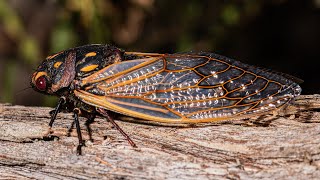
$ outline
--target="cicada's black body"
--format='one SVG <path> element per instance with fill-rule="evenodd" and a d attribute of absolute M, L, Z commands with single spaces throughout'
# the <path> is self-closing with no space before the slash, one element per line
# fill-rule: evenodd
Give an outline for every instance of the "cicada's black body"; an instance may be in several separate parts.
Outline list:
<path fill-rule="evenodd" d="M 175 124 L 176 123 L 194 123 L 213 122 L 225 120 L 241 119 L 265 114 L 279 109 L 285 105 L 301 93 L 301 89 L 296 78 L 280 73 L 275 73 L 265 69 L 252 66 L 212 53 L 190 53 L 168 54 L 126 52 L 113 46 L 105 45 L 89 45 L 71 49 L 49 56 L 38 68 L 32 77 L 31 84 L 35 90 L 45 94 L 55 95 L 61 97 L 57 107 L 53 112 L 50 124 L 51 127 L 58 111 L 65 111 L 74 112 L 79 140 L 78 153 L 82 144 L 81 134 L 78 119 L 79 115 L 87 117 L 91 123 L 97 114 L 107 117 L 114 125 L 128 140 L 134 146 L 131 140 L 116 124 L 108 115 L 109 110 L 115 112 L 149 121 Z"/>

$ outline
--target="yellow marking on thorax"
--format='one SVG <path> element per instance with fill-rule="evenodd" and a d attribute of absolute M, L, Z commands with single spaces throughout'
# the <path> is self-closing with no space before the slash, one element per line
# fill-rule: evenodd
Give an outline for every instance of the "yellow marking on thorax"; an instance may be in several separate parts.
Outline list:
<path fill-rule="evenodd" d="M 90 52 L 86 54 L 85 57 L 89 57 L 96 56 L 96 52 Z"/>
<path fill-rule="evenodd" d="M 59 61 L 55 63 L 54 64 L 54 68 L 57 68 L 63 63 Z"/>
<path fill-rule="evenodd" d="M 88 72 L 93 70 L 99 66 L 97 65 L 89 65 L 80 69 L 81 72 Z"/>

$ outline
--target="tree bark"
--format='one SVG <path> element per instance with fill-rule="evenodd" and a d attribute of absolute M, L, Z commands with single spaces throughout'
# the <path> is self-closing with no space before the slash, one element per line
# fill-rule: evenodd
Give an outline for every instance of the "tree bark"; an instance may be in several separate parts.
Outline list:
<path fill-rule="evenodd" d="M 88 141 L 89 137 L 84 124 L 85 119 L 80 119 L 83 137 L 86 141 L 82 156 L 76 155 L 76 147 L 78 143 L 76 131 L 74 129 L 68 137 L 68 130 L 73 120 L 72 115 L 64 113 L 59 114 L 53 126 L 51 136 L 47 136 L 49 129 L 47 125 L 50 120 L 49 112 L 53 108 L 41 107 L 12 106 L 8 104 L 0 104 L 0 178 L 7 179 L 35 178 L 40 179 L 132 179 L 258 179 L 264 178 L 277 179 L 316 179 L 320 177 L 320 111 L 320 95 L 315 95 L 301 96 L 291 105 L 281 113 L 281 117 L 267 116 L 259 118 L 237 121 L 232 121 L 206 126 L 192 127 L 194 126 L 175 127 L 141 124 L 124 121 L 117 121 L 120 127 L 131 137 L 138 147 L 133 149 L 120 133 L 116 130 L 104 118 L 97 118 L 91 126 L 93 135 L 93 142 Z"/>

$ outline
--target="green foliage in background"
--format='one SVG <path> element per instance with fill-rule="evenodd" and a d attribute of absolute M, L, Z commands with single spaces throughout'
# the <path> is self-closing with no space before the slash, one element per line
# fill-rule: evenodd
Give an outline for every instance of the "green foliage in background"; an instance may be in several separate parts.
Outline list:
<path fill-rule="evenodd" d="M 239 29 L 246 26 L 263 12 L 263 7 L 277 6 L 287 2 L 289 0 L 273 1 L 202 1 L 194 0 L 184 1 L 126 0 L 113 1 L 109 0 L 82 0 L 48 1 L 27 0 L 29 1 L 0 1 L 0 57 L 0 78 L 2 82 L 0 88 L 0 102 L 17 102 L 15 92 L 28 86 L 28 77 L 40 62 L 48 55 L 71 47 L 93 43 L 109 43 L 131 51 L 160 52 L 172 52 L 196 50 L 214 50 L 227 44 L 231 45 L 235 42 L 230 37 Z M 26 100 L 20 103 L 32 101 L 32 104 L 53 105 L 56 99 L 51 97 L 31 98 L 25 93 Z M 17 83 L 20 77 L 24 75 L 26 83 Z"/>

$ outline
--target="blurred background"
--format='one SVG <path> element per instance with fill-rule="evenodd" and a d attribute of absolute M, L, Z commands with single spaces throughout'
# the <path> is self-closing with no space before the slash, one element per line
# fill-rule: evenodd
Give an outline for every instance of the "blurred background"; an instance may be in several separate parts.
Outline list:
<path fill-rule="evenodd" d="M 264 0 L 259 1 L 243 0 L 209 0 L 205 1 L 193 0 L 180 1 L 164 0 L 44 0 L 2 0 L 0 4 L 0 102 L 25 105 L 35 105 L 54 106 L 57 98 L 42 95 L 29 88 L 30 76 L 41 61 L 49 54 L 76 46 L 93 43 L 112 44 L 128 51 L 171 53 L 185 51 L 210 51 L 251 64 L 269 68 L 296 76 L 306 81 L 302 84 L 303 94 L 309 94 L 320 93 L 320 44 L 320 0 Z"/>

